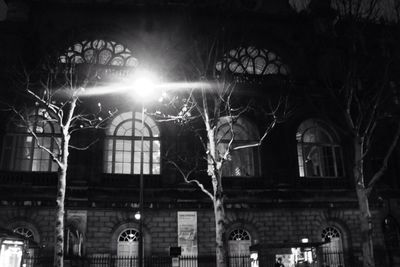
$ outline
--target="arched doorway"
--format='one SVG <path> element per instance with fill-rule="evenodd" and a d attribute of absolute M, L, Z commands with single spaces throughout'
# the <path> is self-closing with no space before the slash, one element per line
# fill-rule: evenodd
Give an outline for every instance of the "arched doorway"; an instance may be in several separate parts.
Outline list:
<path fill-rule="evenodd" d="M 323 241 L 330 241 L 322 246 L 323 252 L 323 260 L 325 264 L 331 267 L 344 267 L 345 265 L 343 251 L 343 238 L 340 231 L 335 227 L 329 226 L 322 230 L 321 235 Z"/>
<path fill-rule="evenodd" d="M 228 240 L 229 250 L 229 267 L 245 267 L 250 266 L 249 261 L 249 257 L 250 251 L 249 247 L 251 246 L 251 237 L 248 231 L 241 228 L 236 228 L 230 232 Z"/>
<path fill-rule="evenodd" d="M 129 267 L 138 266 L 139 244 L 139 235 L 140 235 L 139 231 L 133 228 L 124 229 L 119 235 L 117 242 L 117 247 L 118 267 Z"/>
<path fill-rule="evenodd" d="M 14 232 L 19 234 L 27 238 L 28 240 L 35 241 L 35 236 L 34 231 L 28 228 L 23 226 L 18 226 L 20 227 L 14 227 L 13 230 Z M 34 266 L 34 258 L 35 250 L 32 248 L 30 247 L 25 251 L 26 255 L 24 255 L 24 263 L 26 267 L 29 267 Z"/>

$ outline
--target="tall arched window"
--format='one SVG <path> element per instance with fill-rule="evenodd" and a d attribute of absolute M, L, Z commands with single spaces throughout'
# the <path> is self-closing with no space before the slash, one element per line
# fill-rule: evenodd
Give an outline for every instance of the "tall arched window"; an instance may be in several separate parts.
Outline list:
<path fill-rule="evenodd" d="M 226 151 L 232 138 L 234 138 L 230 148 L 236 148 L 242 146 L 253 144 L 258 142 L 259 138 L 258 132 L 255 126 L 243 118 L 240 118 L 233 123 L 231 118 L 227 117 L 222 117 L 217 126 L 217 151 L 221 157 Z M 259 152 L 258 147 L 251 147 L 247 148 L 244 148 L 232 151 L 223 166 L 222 171 L 223 176 L 236 176 L 240 177 L 256 176 L 260 176 Z"/>
<path fill-rule="evenodd" d="M 144 124 L 142 128 L 142 120 L 140 112 L 125 112 L 117 116 L 112 120 L 106 133 L 104 156 L 104 173 L 131 174 L 140 174 L 141 156 L 141 138 L 143 133 L 143 174 L 160 174 L 160 132 L 154 120 L 148 116 L 144 115 Z"/>
<path fill-rule="evenodd" d="M 323 245 L 322 250 L 323 248 L 323 259 L 324 263 L 328 266 L 345 266 L 344 260 L 343 249 L 343 240 L 340 231 L 336 227 L 330 226 L 322 230 L 321 237 L 323 241 L 329 241 L 329 243 Z"/>
<path fill-rule="evenodd" d="M 27 122 L 19 121 L 13 123 L 9 128 L 4 140 L 2 155 L 2 168 L 7 170 L 18 171 L 56 172 L 58 168 L 57 164 L 53 161 L 48 152 L 38 146 L 39 144 L 56 154 L 59 154 L 59 145 L 61 141 L 61 133 L 60 128 L 50 114 L 44 109 L 37 109 L 28 117 Z M 34 134 L 34 135 L 30 133 L 31 130 Z"/>
<path fill-rule="evenodd" d="M 322 122 L 314 119 L 310 119 L 305 121 L 300 125 L 296 134 L 299 170 L 300 177 L 319 177 L 328 178 L 341 177 L 344 175 L 343 171 L 342 150 L 339 141 L 334 132 L 329 126 Z"/>

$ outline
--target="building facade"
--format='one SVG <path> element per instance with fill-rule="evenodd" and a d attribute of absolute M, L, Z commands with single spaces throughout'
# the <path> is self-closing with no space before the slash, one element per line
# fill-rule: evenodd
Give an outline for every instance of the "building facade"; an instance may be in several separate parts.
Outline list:
<path fill-rule="evenodd" d="M 297 13 L 291 4 L 285 1 L 236 1 L 231 4 L 206 1 L 200 4 L 189 1 L 53 1 L 33 1 L 8 1 L 6 14 L 0 24 L 1 40 L 1 88 L 5 96 L 21 104 L 19 96 L 15 96 L 10 73 L 22 58 L 27 69 L 56 51 L 58 63 L 73 63 L 77 65 L 93 65 L 112 79 L 100 81 L 104 85 L 127 76 L 125 72 L 140 66 L 149 66 L 174 79 L 196 55 L 187 55 L 188 47 L 195 43 L 194 36 L 212 37 L 223 28 L 229 43 L 225 59 L 231 72 L 250 77 L 263 77 L 256 83 L 244 80 L 239 83 L 244 98 L 288 88 L 295 94 L 299 109 L 284 122 L 276 126 L 260 147 L 233 153 L 223 170 L 226 201 L 228 247 L 230 255 L 249 255 L 249 246 L 300 243 L 304 238 L 311 242 L 329 242 L 321 246 L 332 255 L 331 266 L 357 266 L 362 259 L 359 211 L 352 176 L 351 159 L 348 136 L 340 131 L 335 114 L 323 115 L 307 102 L 303 94 L 318 97 L 318 70 L 312 68 L 313 54 L 322 52 L 313 50 L 313 45 L 323 50 L 323 44 L 313 44 L 323 25 L 317 16 Z M 215 226 L 212 202 L 195 186 L 186 184 L 178 171 L 168 164 L 166 157 L 167 151 L 199 150 L 193 138 L 182 133 L 178 124 L 159 122 L 147 114 L 144 119 L 145 131 L 140 128 L 141 104 L 115 94 L 83 98 L 83 104 L 96 107 L 98 100 L 105 106 L 119 110 L 107 123 L 106 127 L 77 134 L 71 142 L 83 145 L 98 140 L 85 150 L 71 150 L 69 166 L 66 203 L 66 254 L 76 256 L 136 256 L 138 252 L 139 223 L 135 216 L 139 209 L 140 145 L 144 141 L 143 173 L 144 177 L 144 205 L 143 224 L 144 252 L 146 256 L 167 256 L 171 247 L 182 246 L 186 255 L 215 255 Z M 31 107 L 36 138 L 17 125 L 8 112 L 2 114 L 2 134 L 0 185 L 0 226 L 24 235 L 37 243 L 41 249 L 32 250 L 31 254 L 50 255 L 54 244 L 55 206 L 57 167 L 48 154 L 37 146 L 38 141 L 54 152 L 60 133 L 59 127 L 46 120 L 48 113 Z M 377 266 L 400 266 L 400 245 L 399 172 L 400 150 L 397 146 L 391 158 L 388 171 L 370 199 Z M 236 143 L 259 140 L 264 125 L 262 120 L 246 116 L 235 122 Z M 222 120 L 218 127 L 221 139 L 219 150 L 223 150 L 230 139 Z M 155 107 L 156 103 L 149 103 L 149 110 Z M 220 60 L 215 69 L 221 68 Z"/>

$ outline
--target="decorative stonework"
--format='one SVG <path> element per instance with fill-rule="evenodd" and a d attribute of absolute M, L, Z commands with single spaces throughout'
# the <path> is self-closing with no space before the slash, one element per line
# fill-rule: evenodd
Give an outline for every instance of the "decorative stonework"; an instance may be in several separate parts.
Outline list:
<path fill-rule="evenodd" d="M 254 75 L 259 76 L 274 75 L 278 74 L 286 76 L 289 74 L 289 69 L 287 65 L 283 63 L 281 58 L 273 52 L 267 49 L 254 47 L 253 45 L 248 47 L 240 47 L 235 49 L 231 49 L 229 52 L 225 53 L 221 61 L 217 62 L 216 67 L 217 71 L 223 71 L 226 69 L 235 74 L 241 74 L 253 76 Z"/>
<path fill-rule="evenodd" d="M 130 50 L 121 44 L 114 41 L 111 41 L 99 39 L 93 40 L 84 40 L 76 43 L 68 48 L 63 55 L 60 56 L 59 59 L 61 63 L 72 64 L 93 64 L 109 66 L 128 67 L 137 67 L 138 61 L 132 54 Z"/>

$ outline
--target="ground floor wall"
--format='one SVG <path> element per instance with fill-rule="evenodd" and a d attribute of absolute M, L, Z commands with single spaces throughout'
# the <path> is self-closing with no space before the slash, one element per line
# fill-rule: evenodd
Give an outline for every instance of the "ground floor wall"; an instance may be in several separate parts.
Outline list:
<path fill-rule="evenodd" d="M 235 241 L 247 241 L 239 244 L 276 244 L 298 242 L 305 238 L 310 242 L 320 242 L 327 236 L 338 235 L 347 262 L 354 264 L 362 259 L 360 248 L 361 244 L 360 229 L 358 221 L 358 211 L 354 208 L 278 208 L 258 209 L 236 208 L 227 208 L 227 236 L 231 250 L 241 250 L 240 246 L 235 246 Z M 72 254 L 78 250 L 81 255 L 117 255 L 122 243 L 123 234 L 129 229 L 139 229 L 139 224 L 135 217 L 136 209 L 102 209 L 93 207 L 84 209 L 67 209 L 66 218 L 66 227 L 70 231 L 67 238 L 74 243 L 67 248 Z M 168 255 L 170 247 L 178 246 L 178 230 L 180 222 L 177 214 L 186 211 L 193 211 L 196 216 L 195 230 L 193 238 L 198 255 L 209 255 L 214 254 L 215 226 L 212 211 L 207 209 L 196 209 L 180 210 L 172 209 L 151 209 L 145 210 L 143 225 L 144 241 L 144 250 L 146 255 Z M 11 230 L 19 228 L 25 228 L 29 230 L 34 239 L 41 248 L 41 254 L 51 253 L 54 240 L 54 211 L 51 207 L 29 206 L 18 207 L 9 205 L 0 207 L 0 226 Z M 392 266 L 399 266 L 395 261 L 388 259 L 387 246 L 385 242 L 385 232 L 381 226 L 387 215 L 385 208 L 373 211 L 374 243 L 379 266 L 385 266 L 390 261 Z M 399 214 L 392 214 L 393 218 L 399 221 Z M 135 232 L 130 231 L 125 238 Z"/>

